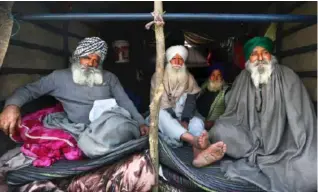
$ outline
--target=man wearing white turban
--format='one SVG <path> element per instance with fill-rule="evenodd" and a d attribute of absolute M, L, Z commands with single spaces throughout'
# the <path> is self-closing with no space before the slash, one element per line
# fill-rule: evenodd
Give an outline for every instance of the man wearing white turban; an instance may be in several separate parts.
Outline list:
<path fill-rule="evenodd" d="M 208 135 L 204 128 L 204 121 L 194 115 L 196 108 L 196 98 L 200 90 L 194 78 L 187 70 L 185 65 L 188 55 L 187 49 L 184 46 L 178 45 L 170 47 L 166 51 L 166 57 L 167 63 L 165 69 L 163 81 L 164 88 L 164 92 L 161 99 L 159 115 L 159 125 L 160 135 L 170 145 L 175 147 L 182 145 L 182 142 L 187 142 L 193 146 L 194 158 L 194 164 L 195 166 L 197 154 L 202 150 L 208 148 L 208 143 L 204 141 L 208 138 Z M 154 73 L 151 83 L 151 98 L 152 100 L 154 89 L 156 84 L 155 79 L 155 75 Z M 221 143 L 217 143 L 212 146 L 218 147 Z"/>
<path fill-rule="evenodd" d="M 11 97 L 6 100 L 5 107 L 0 116 L 0 128 L 7 134 L 13 135 L 21 120 L 20 109 L 23 105 L 32 100 L 44 95 L 51 95 L 61 102 L 68 119 L 73 123 L 81 123 L 87 125 L 91 123 L 89 116 L 95 101 L 111 99 L 115 99 L 119 106 L 128 111 L 132 121 L 136 124 L 137 132 L 139 127 L 140 134 L 144 135 L 148 133 L 148 128 L 145 124 L 144 119 L 139 113 L 125 92 L 118 79 L 115 75 L 108 71 L 102 69 L 102 65 L 107 53 L 107 43 L 98 37 L 89 37 L 80 41 L 70 60 L 71 68 L 59 70 L 57 70 L 35 82 L 26 85 L 16 90 Z"/>

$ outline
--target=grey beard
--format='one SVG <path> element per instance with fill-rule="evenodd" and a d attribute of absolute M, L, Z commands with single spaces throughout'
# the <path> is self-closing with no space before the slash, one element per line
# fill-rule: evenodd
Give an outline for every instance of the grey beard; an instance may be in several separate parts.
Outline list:
<path fill-rule="evenodd" d="M 207 88 L 210 92 L 216 92 L 221 90 L 224 84 L 224 81 L 213 81 L 209 80 Z"/>
<path fill-rule="evenodd" d="M 246 67 L 247 69 L 251 74 L 252 81 L 256 88 L 259 88 L 259 85 L 262 84 L 267 84 L 269 81 L 273 69 L 273 65 L 276 64 L 277 64 L 277 60 L 274 55 L 271 59 L 270 61 L 264 61 L 266 60 L 260 61 L 256 61 L 252 63 L 249 61 L 246 62 Z"/>
<path fill-rule="evenodd" d="M 100 85 L 103 84 L 103 73 L 101 68 L 100 67 L 98 68 L 89 67 L 85 68 L 78 62 L 73 62 L 71 67 L 73 79 L 74 83 L 84 86 L 87 86 L 92 87 L 96 85 Z"/>

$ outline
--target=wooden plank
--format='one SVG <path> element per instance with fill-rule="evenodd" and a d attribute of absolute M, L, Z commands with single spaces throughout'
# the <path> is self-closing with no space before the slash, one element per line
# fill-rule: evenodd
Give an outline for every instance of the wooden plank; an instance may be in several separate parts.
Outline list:
<path fill-rule="evenodd" d="M 309 77 L 313 77 L 317 78 L 317 71 L 305 71 L 301 72 L 296 72 L 298 76 L 302 78 Z"/>
<path fill-rule="evenodd" d="M 68 35 L 69 21 L 65 21 L 67 22 L 63 22 L 63 47 L 65 67 L 68 67 L 69 59 L 69 52 L 68 54 L 69 50 L 68 39 Z"/>
<path fill-rule="evenodd" d="M 317 23 L 302 23 L 297 25 L 296 25 L 288 29 L 283 31 L 282 34 L 283 37 L 285 37 L 294 33 L 303 29 L 311 26 Z"/>
<path fill-rule="evenodd" d="M 304 78 L 300 78 L 308 93 L 312 101 L 317 101 L 317 78 L 315 77 L 302 77 Z"/>
<path fill-rule="evenodd" d="M 30 21 L 29 22 L 39 27 L 49 31 L 55 33 L 55 34 L 64 35 L 64 31 L 52 25 L 46 23 L 42 23 Z M 81 36 L 71 32 L 66 32 L 67 36 L 73 37 L 78 39 L 82 39 L 85 38 Z"/>
<path fill-rule="evenodd" d="M 300 15 L 317 15 L 317 1 L 303 1 L 305 2 L 291 12 L 287 14 Z M 284 30 L 286 30 L 297 25 L 301 24 L 303 22 L 298 22 L 296 23 L 284 23 Z M 316 21 L 317 23 L 317 18 Z"/>
<path fill-rule="evenodd" d="M 296 2 L 290 6 L 283 9 L 282 8 L 281 14 L 286 14 L 290 13 L 296 9 L 297 8 L 301 6 L 307 2 L 305 1 L 298 1 L 300 2 Z"/>
<path fill-rule="evenodd" d="M 315 51 L 316 52 L 312 52 L 304 53 L 299 55 L 295 55 L 283 58 L 281 63 L 280 64 L 284 65 L 292 69 L 297 72 L 308 71 L 316 71 L 317 69 L 317 52 Z"/>
<path fill-rule="evenodd" d="M 56 69 L 40 69 L 24 68 L 16 68 L 4 67 L 0 69 L 0 74 L 2 75 L 6 74 L 4 75 L 11 74 L 36 74 L 45 75 L 49 74 L 55 70 Z"/>
<path fill-rule="evenodd" d="M 293 49 L 299 47 L 307 46 L 312 44 L 317 43 L 317 26 L 316 24 L 301 30 L 297 32 L 283 38 L 282 50 L 285 51 L 291 49 Z"/>
<path fill-rule="evenodd" d="M 276 48 L 275 46 L 276 56 L 279 63 L 281 60 L 282 43 L 282 23 L 278 23 L 277 25 L 276 34 L 275 44 Z M 282 10 L 282 2 L 278 2 L 277 7 L 277 13 L 281 12 Z"/>
<path fill-rule="evenodd" d="M 49 47 L 36 44 L 26 42 L 18 40 L 12 39 L 10 41 L 10 45 L 13 45 L 22 47 L 30 49 L 35 49 L 47 53 L 59 56 L 63 56 L 65 54 L 64 51 Z M 68 55 L 72 54 L 69 52 L 67 52 Z"/>
<path fill-rule="evenodd" d="M 292 49 L 284 51 L 281 52 L 280 55 L 281 58 L 294 55 L 299 54 L 305 53 L 313 51 L 317 51 L 317 43 L 313 44 L 307 46 L 299 47 Z"/>
<path fill-rule="evenodd" d="M 159 140 L 158 133 L 158 124 L 159 120 L 158 118 L 159 114 L 161 97 L 163 92 L 164 92 L 164 88 L 162 83 L 164 72 L 164 62 L 165 48 L 164 29 L 163 25 L 159 25 L 155 24 L 156 51 L 156 72 L 155 70 L 156 76 L 156 84 L 154 90 L 151 90 L 151 94 L 150 115 L 149 140 L 150 155 L 152 160 L 152 162 L 155 168 L 155 185 L 152 189 L 152 192 L 158 192 L 159 174 L 159 163 L 158 140 Z M 163 14 L 163 5 L 162 1 L 154 1 L 154 12 L 159 14 Z"/>

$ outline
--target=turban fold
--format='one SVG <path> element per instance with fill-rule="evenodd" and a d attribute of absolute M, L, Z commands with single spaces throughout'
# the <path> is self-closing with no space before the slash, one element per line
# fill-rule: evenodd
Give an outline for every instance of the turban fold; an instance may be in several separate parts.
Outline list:
<path fill-rule="evenodd" d="M 222 75 L 223 78 L 225 74 L 224 73 L 224 64 L 222 63 L 215 63 L 217 62 L 214 63 L 210 66 L 208 68 L 209 75 L 211 75 L 211 73 L 215 70 L 220 70 L 220 71 Z"/>
<path fill-rule="evenodd" d="M 185 47 L 181 45 L 176 45 L 178 46 L 173 46 L 169 47 L 166 51 L 166 58 L 168 62 L 171 61 L 172 58 L 177 54 L 178 54 L 182 57 L 184 61 L 186 61 L 188 56 L 188 51 Z"/>
<path fill-rule="evenodd" d="M 250 56 L 253 51 L 254 48 L 258 46 L 265 48 L 268 52 L 272 53 L 273 51 L 273 43 L 271 39 L 267 37 L 255 37 L 246 42 L 246 44 L 244 46 L 244 55 L 246 60 L 248 60 Z"/>
<path fill-rule="evenodd" d="M 88 37 L 79 42 L 77 47 L 73 54 L 73 57 L 82 57 L 86 56 L 90 54 L 97 53 L 100 55 L 102 62 L 105 58 L 107 53 L 108 46 L 107 48 L 107 43 L 98 37 Z"/>

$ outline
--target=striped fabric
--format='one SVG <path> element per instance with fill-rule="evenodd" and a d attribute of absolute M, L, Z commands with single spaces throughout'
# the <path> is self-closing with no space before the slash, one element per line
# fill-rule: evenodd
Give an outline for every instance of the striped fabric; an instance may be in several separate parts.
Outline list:
<path fill-rule="evenodd" d="M 230 191 L 241 192 L 259 192 L 264 191 L 256 186 L 252 184 L 245 182 L 233 181 L 226 178 L 221 170 L 220 162 L 216 162 L 215 164 L 202 168 L 196 168 L 192 166 L 193 153 L 191 147 L 186 146 L 178 148 L 170 148 L 163 140 L 159 140 L 159 153 L 160 163 L 175 172 L 185 177 L 189 180 L 195 185 L 205 191 L 218 192 L 226 192 Z M 181 178 L 180 180 L 174 179 L 177 182 L 185 182 L 185 180 Z M 230 160 L 228 157 L 221 160 Z"/>
<path fill-rule="evenodd" d="M 80 57 L 86 56 L 90 54 L 98 52 L 99 54 L 100 52 L 101 60 L 103 62 L 106 56 L 108 47 L 106 42 L 101 39 L 98 37 L 88 37 L 79 42 L 77 47 L 73 54 L 73 57 L 79 58 Z"/>
<path fill-rule="evenodd" d="M 8 172 L 7 177 L 7 183 L 10 185 L 21 185 L 33 182 L 34 181 L 38 181 L 51 180 L 55 179 L 64 178 L 76 175 L 107 165 L 109 165 L 132 154 L 143 150 L 149 148 L 148 141 L 148 137 L 144 136 L 139 139 L 130 141 L 121 145 L 113 150 L 113 152 L 107 155 L 99 157 L 94 159 L 90 159 L 75 161 L 60 160 L 51 166 L 43 168 L 35 167 L 31 165 L 14 171 Z"/>
<path fill-rule="evenodd" d="M 163 173 L 165 178 L 166 178 L 168 183 L 173 186 L 177 187 L 179 189 L 183 192 L 194 192 L 192 191 L 199 192 L 203 192 L 204 190 L 200 188 L 186 177 L 172 170 L 165 166 L 162 166 Z"/>

